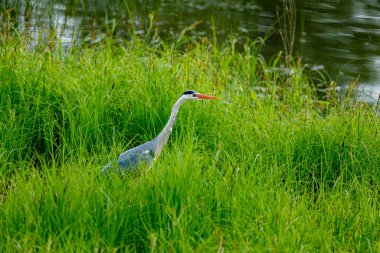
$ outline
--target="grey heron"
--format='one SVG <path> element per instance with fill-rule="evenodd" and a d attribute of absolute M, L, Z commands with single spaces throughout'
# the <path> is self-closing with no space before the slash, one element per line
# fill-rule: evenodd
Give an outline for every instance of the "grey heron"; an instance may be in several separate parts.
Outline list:
<path fill-rule="evenodd" d="M 130 149 L 120 154 L 120 155 L 117 161 L 117 165 L 119 173 L 127 172 L 132 171 L 138 171 L 139 167 L 143 164 L 146 168 L 150 168 L 152 166 L 153 162 L 160 154 L 162 150 L 166 144 L 168 140 L 174 124 L 176 120 L 179 109 L 183 103 L 189 100 L 217 99 L 217 97 L 209 95 L 199 93 L 193 90 L 188 90 L 183 93 L 175 103 L 172 108 L 171 114 L 167 123 L 163 129 L 158 135 L 157 137 L 152 140 Z M 116 166 L 116 160 L 111 162 L 104 167 L 101 172 L 104 173 L 110 170 L 110 168 L 115 164 Z"/>

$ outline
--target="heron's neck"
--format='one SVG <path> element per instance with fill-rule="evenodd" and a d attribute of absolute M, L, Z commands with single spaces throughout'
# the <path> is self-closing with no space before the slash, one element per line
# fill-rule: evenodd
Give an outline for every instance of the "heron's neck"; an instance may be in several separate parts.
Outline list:
<path fill-rule="evenodd" d="M 181 106 L 186 100 L 181 97 L 176 101 L 176 102 L 172 108 L 171 114 L 169 119 L 167 123 L 161 132 L 156 138 L 157 148 L 156 146 L 155 155 L 157 156 L 160 154 L 163 148 L 167 142 L 169 137 L 172 130 L 172 128 L 176 120 L 179 109 Z"/>

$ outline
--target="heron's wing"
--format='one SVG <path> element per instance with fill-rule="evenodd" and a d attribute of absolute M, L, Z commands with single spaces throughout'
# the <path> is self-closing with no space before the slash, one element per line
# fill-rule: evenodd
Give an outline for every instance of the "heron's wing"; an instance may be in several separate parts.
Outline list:
<path fill-rule="evenodd" d="M 119 155 L 118 163 L 119 169 L 125 170 L 129 171 L 133 169 L 137 170 L 139 165 L 142 163 L 147 163 L 149 166 L 153 164 L 152 163 L 154 159 L 154 151 L 153 153 L 154 148 L 150 141 L 148 142 L 128 150 L 123 153 Z"/>
<path fill-rule="evenodd" d="M 101 171 L 101 173 L 104 173 L 108 171 L 112 164 L 112 162 L 108 163 Z"/>
<path fill-rule="evenodd" d="M 104 167 L 103 168 L 101 171 L 102 174 L 108 173 L 109 172 L 116 168 L 117 161 L 118 160 L 114 159 L 110 162 Z"/>

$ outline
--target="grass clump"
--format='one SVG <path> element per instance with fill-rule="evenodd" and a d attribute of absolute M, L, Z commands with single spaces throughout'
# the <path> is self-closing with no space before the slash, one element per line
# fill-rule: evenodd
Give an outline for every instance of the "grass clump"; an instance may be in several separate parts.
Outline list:
<path fill-rule="evenodd" d="M 110 40 L 96 47 L 69 51 L 39 49 L 30 53 L 22 38 L 6 41 L 0 50 L 1 63 L 0 74 L 0 243 L 1 251 L 84 251 L 159 251 L 203 251 L 375 251 L 380 249 L 379 210 L 380 120 L 372 106 L 334 97 L 327 101 L 319 101 L 312 79 L 300 62 L 293 63 L 293 75 L 281 73 L 280 54 L 268 62 L 259 55 L 260 42 L 247 42 L 242 52 L 235 52 L 233 38 L 221 48 L 213 47 L 205 41 L 189 43 L 181 52 L 166 44 L 153 46 L 138 39 L 117 45 Z M 122 151 L 152 138 L 162 129 L 178 96 L 188 88 L 222 97 L 221 101 L 188 103 L 182 107 L 169 144 L 148 174 L 120 179 L 117 174 L 108 178 L 98 177 L 101 167 Z"/>

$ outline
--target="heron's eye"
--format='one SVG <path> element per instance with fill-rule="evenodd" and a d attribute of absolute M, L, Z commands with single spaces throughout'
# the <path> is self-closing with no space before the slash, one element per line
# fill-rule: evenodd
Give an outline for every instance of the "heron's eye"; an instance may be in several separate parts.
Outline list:
<path fill-rule="evenodd" d="M 196 94 L 192 94 L 193 97 L 196 97 Z"/>

